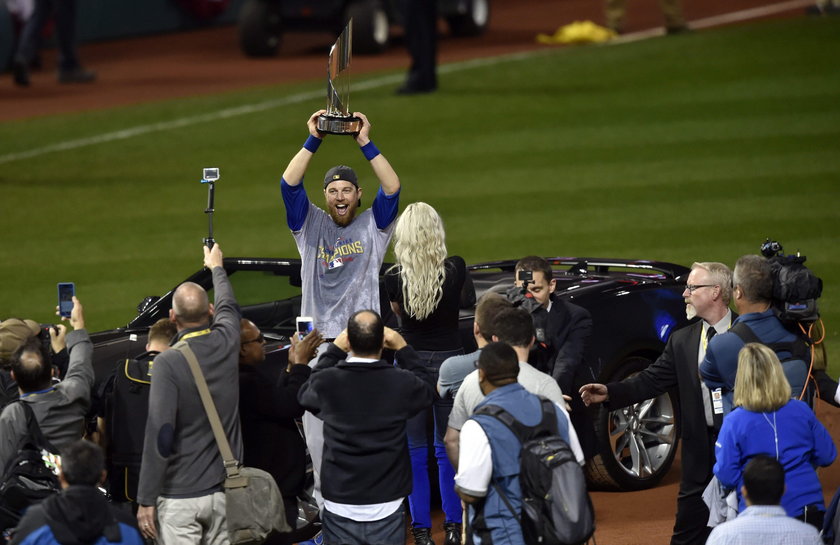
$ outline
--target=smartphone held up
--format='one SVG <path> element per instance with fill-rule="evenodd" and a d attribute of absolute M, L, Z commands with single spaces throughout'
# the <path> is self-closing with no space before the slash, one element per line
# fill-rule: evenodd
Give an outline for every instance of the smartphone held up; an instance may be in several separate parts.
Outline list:
<path fill-rule="evenodd" d="M 59 315 L 64 318 L 69 318 L 74 305 L 73 298 L 75 295 L 75 284 L 72 282 L 61 282 L 57 284 L 58 294 L 58 299 Z"/>
<path fill-rule="evenodd" d="M 312 317 L 306 316 L 300 316 L 296 318 L 296 328 L 297 336 L 300 341 L 314 329 L 314 322 Z"/>

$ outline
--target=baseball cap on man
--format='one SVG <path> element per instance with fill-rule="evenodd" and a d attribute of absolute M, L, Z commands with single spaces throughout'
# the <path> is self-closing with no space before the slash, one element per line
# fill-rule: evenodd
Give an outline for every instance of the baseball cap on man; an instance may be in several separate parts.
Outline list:
<path fill-rule="evenodd" d="M 41 329 L 39 323 L 32 320 L 23 320 L 15 318 L 10 318 L 0 323 L 0 363 L 6 364 L 10 362 L 11 357 L 15 350 L 25 343 L 29 339 L 39 334 Z"/>
<path fill-rule="evenodd" d="M 358 188 L 357 175 L 351 167 L 344 165 L 338 165 L 329 169 L 325 175 L 324 184 L 324 189 L 331 183 L 337 181 L 346 181 L 351 183 Z"/>

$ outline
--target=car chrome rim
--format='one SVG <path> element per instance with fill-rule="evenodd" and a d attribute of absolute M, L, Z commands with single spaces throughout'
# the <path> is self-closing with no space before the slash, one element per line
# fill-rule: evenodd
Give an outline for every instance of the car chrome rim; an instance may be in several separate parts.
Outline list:
<path fill-rule="evenodd" d="M 373 38 L 377 44 L 384 44 L 387 42 L 389 35 L 389 24 L 387 14 L 382 10 L 380 9 L 374 12 L 373 27 Z"/>
<path fill-rule="evenodd" d="M 619 465 L 628 474 L 637 478 L 645 478 L 656 474 L 667 461 L 676 441 L 676 431 L 673 408 L 670 398 L 666 393 L 657 397 L 610 413 L 609 418 L 609 429 L 612 452 Z"/>

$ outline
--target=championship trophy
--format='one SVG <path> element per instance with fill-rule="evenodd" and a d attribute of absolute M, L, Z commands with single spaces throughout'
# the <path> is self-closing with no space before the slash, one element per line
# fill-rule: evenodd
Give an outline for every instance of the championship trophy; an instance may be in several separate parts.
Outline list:
<path fill-rule="evenodd" d="M 362 122 L 360 118 L 353 116 L 349 111 L 349 70 L 351 58 L 352 42 L 352 19 L 351 19 L 330 50 L 328 62 L 327 95 L 327 113 L 320 115 L 317 121 L 317 130 L 320 132 L 339 135 L 356 134 L 360 131 Z"/>

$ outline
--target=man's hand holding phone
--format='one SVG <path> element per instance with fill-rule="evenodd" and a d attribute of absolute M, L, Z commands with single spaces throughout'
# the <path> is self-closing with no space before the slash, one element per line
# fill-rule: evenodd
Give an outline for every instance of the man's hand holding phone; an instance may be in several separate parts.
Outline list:
<path fill-rule="evenodd" d="M 85 329 L 85 323 L 83 313 L 83 308 L 81 302 L 73 295 L 72 300 L 73 306 L 69 318 L 69 323 L 74 330 Z M 68 317 L 61 315 L 60 306 L 56 306 L 56 314 L 60 316 L 62 320 L 68 319 Z"/>
<path fill-rule="evenodd" d="M 317 348 L 324 342 L 322 335 L 317 329 L 314 329 L 301 339 L 297 335 L 293 335 L 291 339 L 291 345 L 288 356 L 290 365 L 302 364 L 305 365 L 314 358 L 317 352 Z"/>
<path fill-rule="evenodd" d="M 314 330 L 314 321 L 312 317 L 306 316 L 298 316 L 296 319 L 296 335 L 298 340 L 302 340 L 310 333 Z"/>

